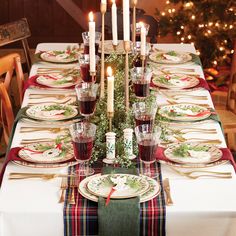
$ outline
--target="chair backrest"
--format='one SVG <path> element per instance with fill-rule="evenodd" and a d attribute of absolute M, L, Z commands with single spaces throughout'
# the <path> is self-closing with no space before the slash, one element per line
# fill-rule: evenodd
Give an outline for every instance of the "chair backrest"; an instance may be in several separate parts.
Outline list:
<path fill-rule="evenodd" d="M 231 64 L 230 79 L 228 95 L 227 100 L 227 109 L 231 111 L 236 114 L 236 38 L 234 41 L 234 51 Z"/>
<path fill-rule="evenodd" d="M 22 69 L 20 55 L 16 53 L 13 53 L 0 58 L 0 77 L 4 75 L 5 76 L 4 83 L 5 86 L 8 91 L 9 89 L 9 87 L 12 80 L 13 73 L 15 70 L 16 74 L 16 79 L 18 87 L 18 89 L 20 104 L 22 103 L 23 95 L 23 89 L 24 77 Z"/>
<path fill-rule="evenodd" d="M 0 83 L 0 89 L 1 107 L 1 123 L 2 123 L 4 139 L 8 146 L 10 134 L 13 126 L 14 120 L 14 116 L 10 99 L 8 93 L 4 84 L 2 83 Z"/>
<path fill-rule="evenodd" d="M 11 22 L 6 24 L 0 25 L 0 46 L 6 45 L 17 41 L 21 41 L 23 48 L 25 56 L 28 74 L 30 71 L 30 69 L 32 64 L 30 56 L 29 48 L 27 38 L 31 36 L 31 34 L 28 23 L 26 18 L 23 18 L 17 21 L 13 22 Z"/>

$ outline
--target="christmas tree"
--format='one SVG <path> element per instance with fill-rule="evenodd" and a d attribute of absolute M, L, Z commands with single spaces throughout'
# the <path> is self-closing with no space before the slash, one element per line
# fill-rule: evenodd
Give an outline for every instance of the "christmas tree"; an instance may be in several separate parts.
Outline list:
<path fill-rule="evenodd" d="M 209 67 L 229 64 L 233 51 L 233 41 L 236 37 L 236 0 L 168 0 L 166 2 L 166 6 L 165 10 L 161 12 L 158 9 L 156 13 L 159 19 L 159 28 L 160 36 L 165 36 L 170 33 L 181 43 L 189 43 L 194 44 L 198 54 L 201 58 L 204 67 Z"/>

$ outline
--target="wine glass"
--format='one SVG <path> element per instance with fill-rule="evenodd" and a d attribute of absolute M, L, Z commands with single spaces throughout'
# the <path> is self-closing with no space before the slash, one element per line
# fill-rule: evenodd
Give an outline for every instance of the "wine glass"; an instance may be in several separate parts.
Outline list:
<path fill-rule="evenodd" d="M 157 173 L 152 172 L 150 165 L 155 162 L 156 158 L 155 154 L 159 143 L 160 141 L 161 132 L 161 128 L 148 124 L 144 124 L 135 127 L 135 132 L 137 140 L 140 160 L 144 163 L 144 167 L 142 171 L 141 170 L 142 174 L 151 177 L 155 177 Z"/>
<path fill-rule="evenodd" d="M 145 124 L 149 124 L 150 126 L 154 125 L 155 116 L 157 111 L 157 105 L 156 101 L 155 103 L 146 104 L 145 102 L 137 102 L 133 104 L 132 109 L 132 110 L 134 114 L 136 127 L 137 126 Z"/>
<path fill-rule="evenodd" d="M 136 96 L 137 97 L 142 99 L 143 98 L 147 98 L 145 97 L 149 96 L 150 88 L 150 83 L 152 75 L 152 70 L 149 68 L 135 67 L 130 70 L 130 73 L 133 86 L 133 89 Z"/>
<path fill-rule="evenodd" d="M 132 53 L 134 55 L 133 62 L 133 66 L 136 67 L 142 67 L 141 49 L 141 42 L 135 42 L 135 44 L 131 43 Z M 147 63 L 147 58 L 149 54 L 151 47 L 150 43 L 146 43 L 146 52 L 144 63 L 144 67 L 146 67 Z"/>
<path fill-rule="evenodd" d="M 89 54 L 81 54 L 78 59 L 79 64 L 80 68 L 81 77 L 83 81 L 88 83 L 91 82 L 95 82 L 96 80 L 96 76 L 93 78 L 90 74 L 90 59 Z M 96 57 L 96 68 L 98 64 L 98 63 L 100 59 L 97 55 Z"/>
<path fill-rule="evenodd" d="M 76 85 L 75 88 L 77 96 L 79 103 L 80 114 L 86 117 L 88 117 L 93 115 L 95 110 L 97 97 L 98 85 L 94 83 L 85 83 L 85 82 L 80 85 Z"/>
<path fill-rule="evenodd" d="M 84 47 L 84 54 L 89 54 L 89 32 L 83 32 L 82 35 Z M 102 34 L 99 32 L 95 32 L 95 54 L 98 55 L 99 43 L 100 43 Z"/>
<path fill-rule="evenodd" d="M 141 41 L 141 29 L 142 25 L 145 27 L 146 31 L 146 35 L 148 35 L 148 33 L 150 26 L 149 24 L 143 22 L 139 22 L 137 23 L 136 24 L 136 35 L 135 37 L 137 42 L 140 41 Z M 131 29 L 133 35 L 133 24 L 131 24 Z"/>
<path fill-rule="evenodd" d="M 92 175 L 94 172 L 93 168 L 89 168 L 88 162 L 91 159 L 93 147 L 96 131 L 96 125 L 93 124 L 88 122 L 78 122 L 80 123 L 75 123 L 70 126 L 69 128 L 72 139 L 73 148 L 74 150 L 75 159 L 79 161 L 80 166 L 78 171 L 75 173 L 81 176 L 85 176 Z"/>

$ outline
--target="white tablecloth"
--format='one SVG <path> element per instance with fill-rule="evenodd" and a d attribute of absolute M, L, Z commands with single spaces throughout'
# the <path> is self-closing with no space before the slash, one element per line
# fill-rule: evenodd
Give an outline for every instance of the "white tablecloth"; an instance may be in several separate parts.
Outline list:
<path fill-rule="evenodd" d="M 233 179 L 215 179 L 205 178 L 194 180 L 188 179 L 173 172 L 168 166 L 162 165 L 162 174 L 163 178 L 169 177 L 170 181 L 171 193 L 175 205 L 166 207 L 166 230 L 168 236 L 232 236 L 236 235 L 236 186 L 235 175 L 233 167 L 229 164 L 213 167 L 208 169 L 223 171 L 230 171 L 233 175 Z M 43 181 L 38 179 L 32 180 L 8 180 L 8 174 L 11 172 L 66 172 L 66 168 L 60 168 L 52 170 L 46 169 L 32 169 L 15 165 L 11 163 L 7 166 L 0 191 L 0 236 L 63 236 L 63 204 L 58 203 L 60 191 L 60 179 L 55 179 L 48 181 Z M 21 126 L 27 126 L 26 122 L 20 121 L 17 126 L 12 144 L 12 147 L 18 146 L 22 138 L 27 138 L 52 137 L 56 134 L 46 133 L 37 133 L 23 134 L 19 132 Z M 195 51 L 194 46 L 187 44 L 160 44 L 155 46 L 159 49 L 183 51 L 194 53 Z M 217 129 L 217 133 L 216 137 L 222 141 L 221 148 L 226 146 L 220 126 L 217 122 L 210 122 L 199 124 L 199 127 L 213 128 Z M 36 50 L 63 49 L 69 44 L 39 44 Z M 188 63 L 180 67 L 193 68 L 203 76 L 202 67 Z M 27 89 L 23 103 L 23 107 L 27 105 L 29 100 L 29 94 L 37 92 L 37 90 Z M 31 75 L 35 74 L 38 67 L 49 66 L 44 63 L 37 63 L 32 68 Z M 209 93 L 203 90 L 194 92 L 209 96 L 208 105 L 213 106 Z M 159 102 L 163 104 L 165 101 L 161 95 L 157 95 L 160 96 Z M 216 138 L 209 135 L 205 135 L 205 138 Z M 58 93 L 52 91 L 49 93 Z"/>

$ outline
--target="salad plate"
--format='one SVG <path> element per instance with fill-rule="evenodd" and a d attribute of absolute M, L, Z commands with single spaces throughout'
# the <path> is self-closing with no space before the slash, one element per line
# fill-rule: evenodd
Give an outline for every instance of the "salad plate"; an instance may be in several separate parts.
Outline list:
<path fill-rule="evenodd" d="M 38 54 L 39 58 L 44 61 L 46 62 L 55 63 L 65 64 L 69 63 L 73 63 L 78 61 L 78 57 L 79 53 L 80 53 L 79 48 L 73 47 L 75 48 L 69 48 L 65 50 L 55 50 L 43 51 Z"/>
<path fill-rule="evenodd" d="M 71 143 L 63 143 L 56 145 L 55 142 L 42 143 L 38 142 L 39 143 L 35 143 L 24 146 L 19 152 L 18 154 L 21 159 L 28 162 L 45 164 L 50 163 L 59 163 L 67 161 L 73 158 L 74 154 L 73 153 L 73 149 Z"/>
<path fill-rule="evenodd" d="M 179 104 L 162 106 L 158 111 L 159 115 L 168 119 L 176 121 L 196 121 L 205 119 L 211 115 L 211 111 L 210 111 L 206 108 L 199 105 L 191 104 L 186 104 Z"/>
<path fill-rule="evenodd" d="M 39 120 L 54 121 L 66 120 L 74 117 L 78 114 L 78 110 L 74 107 L 69 105 L 53 104 L 46 104 L 42 105 L 36 105 L 29 107 L 26 111 L 26 115 L 30 118 L 31 118 Z"/>
<path fill-rule="evenodd" d="M 222 158 L 222 151 L 217 147 L 213 145 L 197 143 L 186 143 L 182 144 L 174 144 L 169 146 L 164 152 L 164 154 L 168 160 L 176 163 L 183 164 L 207 164 L 211 163 L 216 162 Z"/>
<path fill-rule="evenodd" d="M 157 74 L 159 75 L 154 75 L 152 81 L 155 86 L 161 87 L 169 89 L 183 89 L 192 88 L 198 85 L 200 81 L 199 80 L 197 77 L 198 76 L 191 76 L 184 74 Z"/>
<path fill-rule="evenodd" d="M 147 192 L 150 186 L 149 183 L 144 177 L 140 176 L 125 174 L 111 174 L 107 175 L 103 175 L 95 177 L 90 180 L 89 181 L 87 185 L 88 191 L 94 195 L 104 197 L 106 198 L 114 187 L 115 190 L 114 192 L 111 196 L 111 198 L 118 199 L 122 199 L 134 197 L 138 196 Z"/>
<path fill-rule="evenodd" d="M 192 55 L 191 57 L 190 53 L 177 51 L 166 51 L 156 50 L 150 54 L 149 58 L 154 62 L 162 64 L 180 64 L 188 62 L 192 60 Z"/>
<path fill-rule="evenodd" d="M 78 69 L 72 69 L 65 72 L 53 73 L 44 74 L 40 75 L 36 78 L 36 81 L 38 84 L 53 88 L 65 88 L 73 86 L 79 83 L 80 79 L 80 73 Z"/>
<path fill-rule="evenodd" d="M 140 203 L 142 203 L 150 200 L 156 197 L 160 192 L 160 186 L 157 181 L 149 177 L 140 175 L 147 180 L 150 186 L 147 192 L 146 192 L 140 196 Z M 98 202 L 98 196 L 97 196 L 93 194 L 88 191 L 87 185 L 90 180 L 95 177 L 101 176 L 101 174 L 97 174 L 93 176 L 91 176 L 86 178 L 81 181 L 78 188 L 78 192 L 84 197 L 92 201 L 97 202 Z"/>

